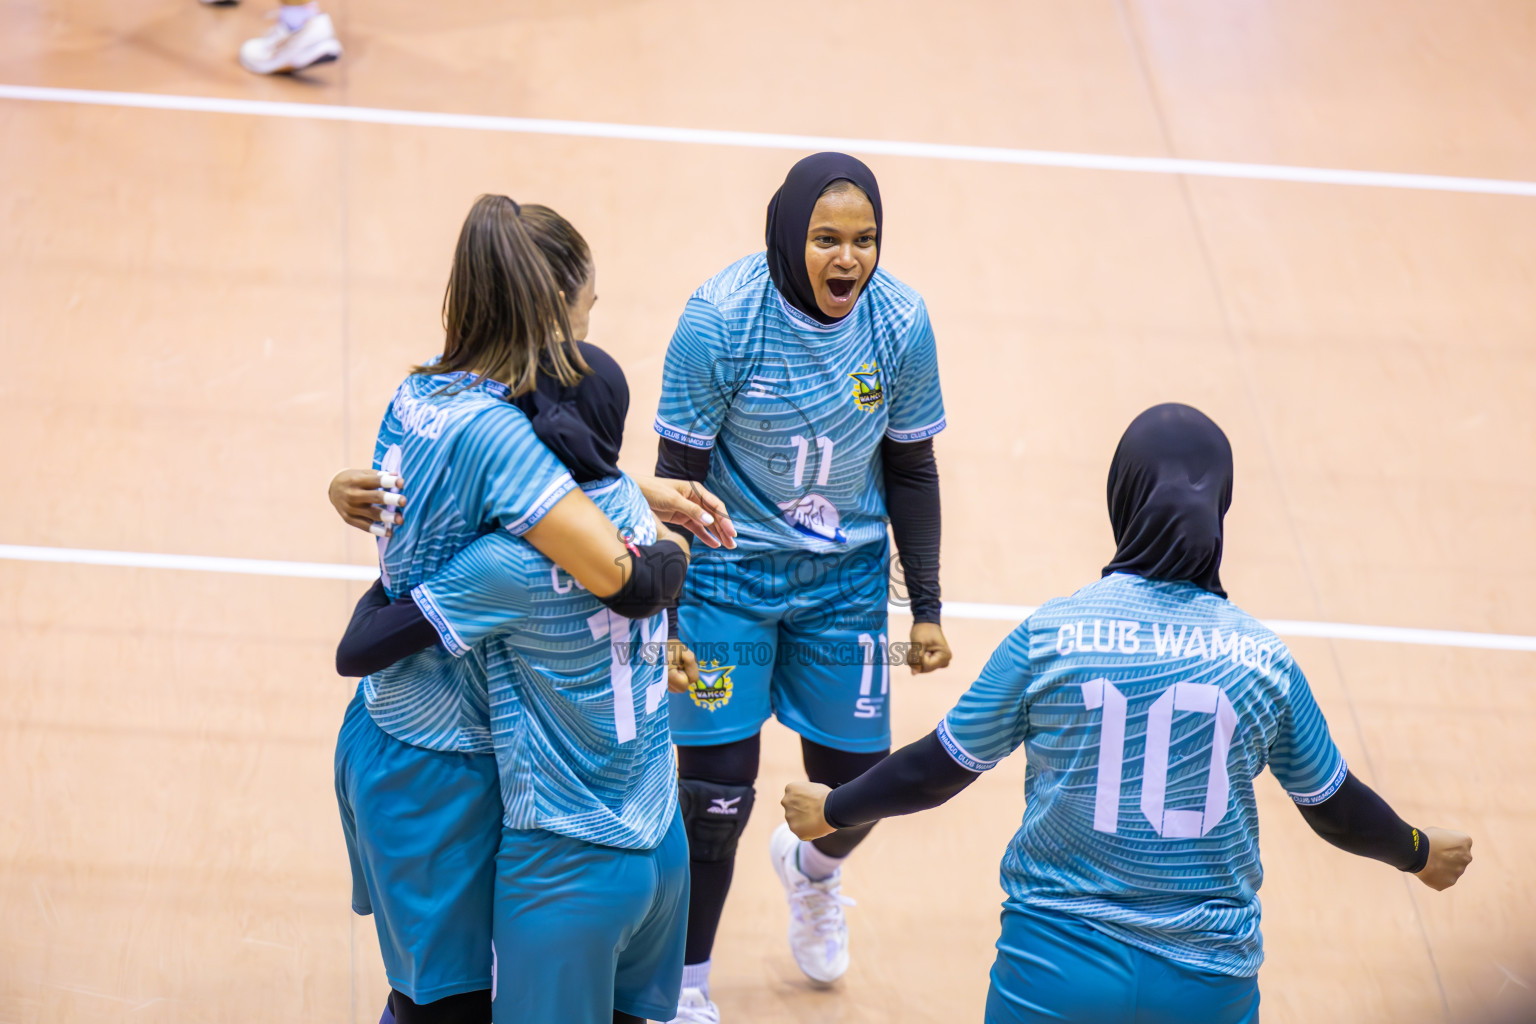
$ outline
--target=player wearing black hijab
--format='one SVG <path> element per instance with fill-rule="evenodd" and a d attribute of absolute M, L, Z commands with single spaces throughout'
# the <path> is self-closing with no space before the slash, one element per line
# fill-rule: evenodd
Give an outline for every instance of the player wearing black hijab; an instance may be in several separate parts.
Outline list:
<path fill-rule="evenodd" d="M 587 635 L 592 599 L 546 562 L 518 553 L 521 542 L 497 530 L 476 540 L 418 588 L 391 602 L 381 583 L 362 597 L 336 654 L 339 673 L 360 676 L 381 672 L 418 651 L 441 646 L 486 668 L 489 711 L 507 814 L 495 884 L 494 920 L 501 965 L 497 1021 L 594 1020 L 626 1024 L 670 1014 L 678 999 L 686 915 L 687 853 L 673 783 L 676 774 L 659 695 L 640 695 L 644 715 L 619 695 L 641 691 L 631 653 L 610 655 Z M 630 395 L 622 369 L 605 351 L 584 341 L 577 347 L 590 372 L 570 386 L 543 375 L 534 390 L 513 399 L 542 441 L 608 514 L 634 528 L 638 491 L 623 499 L 628 482 L 616 467 Z M 677 597 L 686 567 L 686 553 L 670 538 L 637 547 L 648 579 L 617 612 L 628 619 L 648 619 Z M 489 990 L 418 1005 L 401 992 L 392 993 L 384 1024 L 482 1024 L 493 1015 Z M 626 708 L 633 713 L 626 739 L 613 724 Z M 539 891 L 539 907 L 527 907 L 520 884 Z M 542 879 L 529 858 L 541 865 L 562 864 Z M 605 894 L 595 903 L 582 901 L 594 885 Z M 686 685 L 685 670 L 671 671 L 673 686 Z M 599 798 L 589 799 L 586 786 L 595 776 Z M 604 616 L 607 637 L 621 618 Z M 601 887 L 622 884 L 632 887 L 617 895 Z M 651 832 L 671 824 L 658 843 Z M 626 875 L 615 864 L 641 865 Z M 533 757 L 539 770 L 519 772 Z M 646 879 L 662 881 L 648 894 Z"/>
<path fill-rule="evenodd" d="M 1411 828 L 1345 766 L 1299 668 L 1280 639 L 1228 601 L 1219 578 L 1224 516 L 1232 499 L 1232 451 L 1223 431 L 1193 407 L 1168 403 L 1145 411 L 1129 426 L 1114 455 L 1106 491 L 1117 550 L 1100 581 L 1040 608 L 998 648 L 976 682 L 932 732 L 838 789 L 791 783 L 783 799 L 787 822 L 804 839 L 939 805 L 1022 745 L 1028 750 L 1025 817 L 1001 864 L 1006 899 L 986 1009 L 987 1024 L 1048 1021 L 1084 1024 L 1253 1024 L 1258 1018 L 1257 972 L 1263 957 L 1257 892 L 1262 878 L 1253 779 L 1267 766 L 1316 832 L 1339 848 L 1412 872 L 1437 891 L 1455 883 L 1470 861 L 1471 839 L 1452 830 Z"/>
<path fill-rule="evenodd" d="M 737 842 L 752 807 L 759 757 L 759 729 L 771 714 L 800 735 L 808 777 L 834 786 L 855 776 L 889 752 L 889 667 L 906 662 L 914 673 L 941 669 L 951 658 L 939 624 L 939 491 L 931 439 L 945 426 L 933 334 L 922 298 L 879 266 L 883 211 L 876 177 L 862 162 L 843 154 L 821 152 L 796 163 L 768 205 L 765 251 L 738 261 L 701 286 L 689 300 L 667 352 L 657 429 L 661 436 L 657 477 L 706 483 L 730 508 L 738 536 L 735 551 L 695 559 L 679 609 L 679 635 L 700 656 L 700 683 L 672 700 L 672 727 L 679 750 L 682 800 L 692 848 L 692 892 L 684 996 L 677 1020 L 689 1024 L 719 1021 L 707 988 L 712 945 L 732 875 Z M 782 828 L 769 849 L 790 905 L 790 944 L 800 969 L 816 981 L 832 981 L 849 965 L 840 864 L 868 831 L 865 827 L 803 844 Z M 889 643 L 887 625 L 889 539 L 893 534 L 915 618 L 907 644 Z"/>

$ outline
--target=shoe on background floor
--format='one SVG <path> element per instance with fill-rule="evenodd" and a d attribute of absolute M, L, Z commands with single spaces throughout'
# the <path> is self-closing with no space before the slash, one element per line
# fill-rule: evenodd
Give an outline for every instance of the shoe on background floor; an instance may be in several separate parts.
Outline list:
<path fill-rule="evenodd" d="M 677 1014 L 669 1024 L 720 1024 L 720 1015 L 717 1007 L 707 996 L 705 992 L 698 988 L 682 988 Z"/>
<path fill-rule="evenodd" d="M 782 823 L 771 837 L 770 854 L 775 871 L 784 888 L 790 911 L 789 942 L 795 961 L 805 975 L 815 981 L 826 983 L 834 981 L 845 973 L 849 965 L 849 935 L 843 907 L 854 905 L 854 901 L 841 895 L 840 870 L 824 880 L 815 881 L 807 877 L 798 867 L 798 851 L 800 840 Z"/>
<path fill-rule="evenodd" d="M 246 69 L 258 74 L 272 74 L 296 72 L 320 63 L 337 60 L 342 54 L 342 47 L 336 36 L 329 14 L 316 13 L 296 29 L 289 29 L 281 15 L 266 35 L 245 41 L 240 50 L 239 61 Z"/>

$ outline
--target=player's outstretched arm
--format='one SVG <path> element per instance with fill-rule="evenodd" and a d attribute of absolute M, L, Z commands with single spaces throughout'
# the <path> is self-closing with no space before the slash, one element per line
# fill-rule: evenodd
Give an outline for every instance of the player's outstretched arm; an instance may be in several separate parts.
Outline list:
<path fill-rule="evenodd" d="M 1464 834 L 1441 829 L 1417 829 L 1402 820 L 1382 798 L 1350 772 L 1336 791 L 1326 800 L 1314 805 L 1297 805 L 1300 813 L 1317 834 L 1333 845 L 1350 853 L 1387 863 L 1403 871 L 1413 873 L 1432 888 L 1443 889 L 1455 883 L 1471 860 L 1471 839 Z"/>
<path fill-rule="evenodd" d="M 342 519 L 355 528 L 381 536 L 389 536 L 394 526 L 401 522 L 406 501 L 405 495 L 395 492 L 404 488 L 404 482 L 402 478 L 373 470 L 345 469 L 335 475 L 329 485 L 328 498 Z"/>
<path fill-rule="evenodd" d="M 813 839 L 839 828 L 849 828 L 893 816 L 909 814 L 939 806 L 975 781 L 981 775 L 958 764 L 945 748 L 936 731 L 896 751 L 852 781 L 834 790 L 811 783 L 793 783 L 787 786 L 782 802 L 790 828 L 802 839 Z"/>

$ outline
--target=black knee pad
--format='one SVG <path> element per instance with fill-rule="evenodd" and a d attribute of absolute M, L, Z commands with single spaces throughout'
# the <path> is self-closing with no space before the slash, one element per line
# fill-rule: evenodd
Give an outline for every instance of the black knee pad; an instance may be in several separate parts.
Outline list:
<path fill-rule="evenodd" d="M 751 785 L 729 785 L 684 778 L 679 780 L 679 797 L 692 859 L 707 862 L 728 862 L 733 860 L 738 842 L 752 809 L 756 792 Z"/>

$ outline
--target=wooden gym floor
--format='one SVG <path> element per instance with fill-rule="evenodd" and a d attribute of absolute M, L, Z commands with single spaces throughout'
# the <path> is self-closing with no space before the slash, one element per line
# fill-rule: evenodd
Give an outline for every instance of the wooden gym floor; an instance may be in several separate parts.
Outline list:
<path fill-rule="evenodd" d="M 1015 164 L 873 154 L 888 208 L 883 265 L 925 293 L 938 332 L 950 428 L 937 442 L 945 493 L 945 594 L 951 601 L 1032 605 L 1094 579 L 1111 550 L 1102 483 L 1118 432 L 1147 404 L 1182 399 L 1209 412 L 1232 436 L 1239 470 L 1224 573 L 1236 602 L 1265 618 L 1536 635 L 1536 199 L 1526 196 Z M 556 206 L 592 241 L 601 292 L 591 336 L 625 363 L 634 392 L 627 466 L 648 469 L 662 353 L 687 294 L 724 263 L 760 247 L 764 203 L 799 150 L 409 125 L 132 108 L 122 98 L 60 103 L 0 97 L 0 417 L 8 498 L 0 545 L 368 565 L 372 547 L 330 512 L 323 487 L 340 465 L 366 464 L 382 405 L 407 366 L 440 345 L 439 306 L 455 232 L 474 195 L 490 190 Z M 984 0 L 721 3 L 704 0 L 377 0 L 331 4 L 346 57 L 299 79 L 256 79 L 233 62 L 239 41 L 264 29 L 260 2 L 221 10 L 186 0 L 11 0 L 0 5 L 0 84 L 279 102 L 1536 181 L 1536 15 L 1527 0 Z M 263 1020 L 372 1024 L 385 991 L 371 920 L 353 918 L 330 772 L 335 731 L 354 684 L 333 675 L 331 650 L 362 582 L 103 565 L 54 560 L 0 562 L 0 1024 L 214 1024 Z M 1267 852 L 1265 1022 L 1482 1021 L 1530 996 L 1536 977 L 1535 659 L 1527 652 L 1304 637 L 1293 642 L 1351 764 L 1410 820 L 1471 831 L 1478 859 L 1460 887 L 1444 895 L 1317 841 L 1270 778 L 1258 780 Z M 996 864 L 1022 810 L 1020 757 L 940 811 L 881 825 L 848 870 L 855 966 L 831 992 L 802 981 L 782 941 L 786 914 L 764 852 L 780 786 L 799 773 L 794 738 L 775 725 L 716 956 L 715 991 L 729 1023 L 979 1021 L 1000 898 Z M 941 676 L 894 680 L 898 742 L 930 730 L 1012 623 L 950 614 L 955 664 Z"/>

